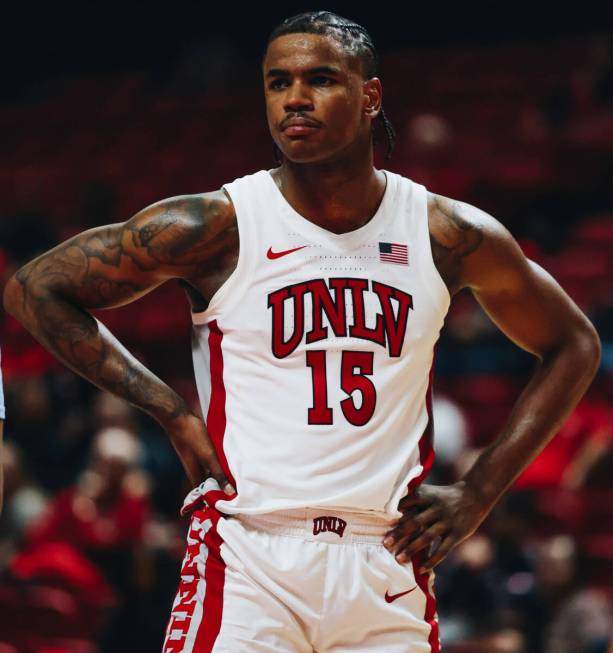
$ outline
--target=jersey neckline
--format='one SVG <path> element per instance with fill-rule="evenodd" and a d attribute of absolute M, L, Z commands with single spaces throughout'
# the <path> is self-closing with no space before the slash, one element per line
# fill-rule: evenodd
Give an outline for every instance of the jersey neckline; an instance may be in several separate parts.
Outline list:
<path fill-rule="evenodd" d="M 295 225 L 298 230 L 304 234 L 319 240 L 323 237 L 329 241 L 346 245 L 358 241 L 363 241 L 365 236 L 377 231 L 382 222 L 391 214 L 388 208 L 392 203 L 395 192 L 395 175 L 386 170 L 381 170 L 386 176 L 386 185 L 382 198 L 376 211 L 369 221 L 360 227 L 351 231 L 338 234 L 324 228 L 309 220 L 293 208 L 281 192 L 271 174 L 273 169 L 267 169 L 264 173 L 272 187 L 280 207 Z"/>

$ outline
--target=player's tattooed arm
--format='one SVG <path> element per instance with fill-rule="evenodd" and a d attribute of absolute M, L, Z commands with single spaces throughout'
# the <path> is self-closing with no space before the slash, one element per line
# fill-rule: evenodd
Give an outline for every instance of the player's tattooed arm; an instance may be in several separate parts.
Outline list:
<path fill-rule="evenodd" d="M 481 246 L 483 239 L 482 227 L 479 221 L 472 218 L 468 215 L 467 205 L 457 201 L 438 195 L 430 193 L 428 197 L 428 208 L 430 239 L 434 262 L 438 270 L 452 295 L 462 288 L 462 275 L 465 259 Z"/>
<path fill-rule="evenodd" d="M 572 300 L 547 272 L 524 256 L 518 244 L 502 224 L 483 211 L 464 203 L 439 200 L 440 215 L 434 236 L 444 242 L 441 255 L 448 267 L 440 269 L 453 289 L 468 288 L 492 320 L 514 343 L 535 356 L 536 369 L 517 401 L 503 429 L 477 458 L 473 466 L 459 482 L 448 486 L 421 485 L 401 502 L 402 519 L 383 541 L 403 563 L 425 548 L 421 563 L 426 570 L 440 562 L 452 548 L 474 532 L 509 486 L 548 443 L 585 392 L 597 370 L 600 359 L 599 337 L 590 322 Z"/>
<path fill-rule="evenodd" d="M 42 344 L 66 365 L 100 388 L 116 394 L 152 416 L 169 432 L 178 429 L 184 431 L 185 419 L 198 418 L 182 398 L 127 351 L 105 326 L 90 313 L 88 309 L 104 309 L 124 305 L 137 299 L 171 278 L 193 282 L 206 275 L 214 261 L 237 239 L 236 222 L 232 205 L 223 190 L 199 195 L 172 197 L 147 207 L 125 222 L 91 228 L 71 238 L 27 263 L 10 278 L 4 290 L 4 307 Z"/>

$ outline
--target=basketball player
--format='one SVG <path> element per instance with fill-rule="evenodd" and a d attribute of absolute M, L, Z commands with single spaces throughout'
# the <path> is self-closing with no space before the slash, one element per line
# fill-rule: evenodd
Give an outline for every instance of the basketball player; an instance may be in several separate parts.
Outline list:
<path fill-rule="evenodd" d="M 432 569 L 458 544 L 474 532 L 510 484 L 547 443 L 587 388 L 599 363 L 599 339 L 588 320 L 548 273 L 526 258 L 511 235 L 496 219 L 473 206 L 436 195 L 402 175 L 373 167 L 373 126 L 382 121 L 391 148 L 394 132 L 384 115 L 374 47 L 365 28 L 328 12 L 312 12 L 287 19 L 271 34 L 262 64 L 268 124 L 281 165 L 243 176 L 215 191 L 160 200 L 124 222 L 86 230 L 20 268 L 6 286 L 4 304 L 45 346 L 76 372 L 155 417 L 168 433 L 194 486 L 182 509 L 192 517 L 179 588 L 166 631 L 164 653 L 362 651 L 390 653 L 440 651 Z M 467 287 L 506 335 L 537 358 L 537 367 L 501 433 L 459 482 L 442 488 L 421 484 L 433 462 L 429 396 L 433 350 L 453 295 Z M 192 304 L 194 369 L 206 427 L 179 396 L 135 359 L 88 310 L 130 303 L 172 277 L 183 280 Z"/>

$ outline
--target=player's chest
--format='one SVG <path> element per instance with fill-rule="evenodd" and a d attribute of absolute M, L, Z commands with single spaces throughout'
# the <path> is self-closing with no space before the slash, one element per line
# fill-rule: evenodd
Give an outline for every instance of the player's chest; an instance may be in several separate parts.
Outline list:
<path fill-rule="evenodd" d="M 236 329 L 247 329 L 248 335 L 257 346 L 268 349 L 275 359 L 285 359 L 306 349 L 322 349 L 355 348 L 376 351 L 395 359 L 402 355 L 407 343 L 439 328 L 440 314 L 420 282 L 419 271 L 405 266 L 389 271 L 384 267 L 346 260 L 345 265 L 333 264 L 325 265 L 304 263 L 300 266 L 285 266 L 272 275 L 269 268 L 253 276 L 248 289 L 234 313 Z"/>

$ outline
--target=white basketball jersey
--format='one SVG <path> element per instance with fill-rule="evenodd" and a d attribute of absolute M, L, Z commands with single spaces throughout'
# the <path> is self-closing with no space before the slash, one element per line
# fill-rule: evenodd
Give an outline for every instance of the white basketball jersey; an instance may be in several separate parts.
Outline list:
<path fill-rule="evenodd" d="M 193 358 L 196 381 L 206 425 L 226 473 L 238 492 L 232 499 L 220 492 L 210 492 L 207 499 L 223 513 L 261 513 L 302 507 L 325 507 L 399 517 L 398 500 L 424 478 L 433 462 L 430 389 L 434 348 L 450 302 L 450 295 L 433 262 L 428 228 L 426 188 L 388 170 L 385 193 L 376 213 L 363 227 L 340 235 L 321 228 L 296 212 L 281 193 L 268 170 L 261 170 L 224 185 L 235 207 L 240 240 L 237 266 L 202 312 L 193 313 Z"/>

